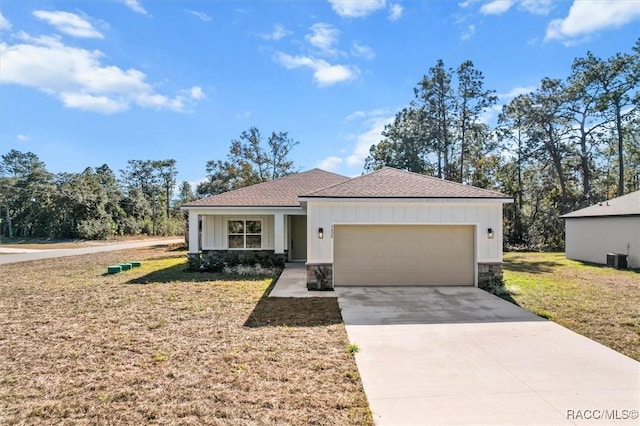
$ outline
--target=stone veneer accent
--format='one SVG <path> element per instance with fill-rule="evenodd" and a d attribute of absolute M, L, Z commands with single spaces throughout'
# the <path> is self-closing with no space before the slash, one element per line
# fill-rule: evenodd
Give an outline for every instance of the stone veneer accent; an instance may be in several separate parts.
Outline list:
<path fill-rule="evenodd" d="M 314 264 L 306 263 L 307 277 L 307 290 L 333 290 L 332 269 L 332 263 L 320 263 Z"/>
<path fill-rule="evenodd" d="M 503 275 L 503 265 L 500 261 L 500 263 L 478 263 L 478 287 L 482 289 L 487 289 L 490 282 L 495 280 L 502 281 Z"/>

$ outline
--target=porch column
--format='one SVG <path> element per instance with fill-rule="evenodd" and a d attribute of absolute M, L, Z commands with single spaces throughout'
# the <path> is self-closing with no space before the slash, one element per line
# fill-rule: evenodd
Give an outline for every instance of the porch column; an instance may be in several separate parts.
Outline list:
<path fill-rule="evenodd" d="M 274 213 L 274 249 L 275 254 L 284 254 L 285 240 L 285 217 L 283 213 Z"/>
<path fill-rule="evenodd" d="M 189 254 L 199 254 L 200 249 L 199 244 L 199 215 L 193 211 L 189 211 L 189 245 L 188 250 Z"/>

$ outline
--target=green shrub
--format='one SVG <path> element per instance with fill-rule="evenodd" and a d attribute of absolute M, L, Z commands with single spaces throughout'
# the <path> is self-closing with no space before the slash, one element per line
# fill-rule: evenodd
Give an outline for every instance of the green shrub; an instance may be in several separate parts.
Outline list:
<path fill-rule="evenodd" d="M 217 254 L 214 256 L 210 257 L 210 259 L 219 258 L 222 262 L 223 264 L 227 266 L 231 266 L 231 267 L 236 265 L 239 264 L 238 253 L 230 252 L 225 252 L 227 253 Z"/>
<path fill-rule="evenodd" d="M 235 271 L 247 271 L 247 268 L 254 269 L 257 271 L 266 270 L 280 269 L 284 268 L 284 261 L 281 256 L 277 256 L 273 253 L 257 251 L 246 252 L 240 251 L 230 251 L 228 252 L 207 254 L 204 259 L 196 258 L 189 258 L 188 271 L 224 272 Z"/>
<path fill-rule="evenodd" d="M 518 294 L 518 288 L 511 286 L 507 286 L 502 279 L 497 278 L 493 278 L 489 283 L 486 289 L 486 291 L 497 296 L 516 295 Z"/>
<path fill-rule="evenodd" d="M 188 256 L 187 263 L 187 270 L 193 272 L 201 271 L 204 270 L 207 263 L 202 259 L 198 256 Z"/>
<path fill-rule="evenodd" d="M 226 264 L 223 258 L 219 256 L 213 256 L 215 257 L 209 258 L 207 271 L 219 273 L 223 271 L 226 265 Z"/>

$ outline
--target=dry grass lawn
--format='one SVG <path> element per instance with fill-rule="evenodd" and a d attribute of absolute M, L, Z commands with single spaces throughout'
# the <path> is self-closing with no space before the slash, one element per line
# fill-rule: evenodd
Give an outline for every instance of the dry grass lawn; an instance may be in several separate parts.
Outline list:
<path fill-rule="evenodd" d="M 527 310 L 552 320 L 576 332 L 601 343 L 630 357 L 640 361 L 640 271 L 619 270 L 566 259 L 563 253 L 505 253 L 504 280 L 508 288 L 514 289 L 517 293 L 507 297 Z"/>
<path fill-rule="evenodd" d="M 335 299 L 263 299 L 272 279 L 230 279 L 214 274 L 184 273 L 185 252 L 151 248 L 3 265 L 0 286 L 0 424 L 222 424 L 226 425 L 265 424 L 322 425 L 373 424 L 354 360 L 347 350 L 348 340 Z M 107 265 L 128 260 L 142 260 L 143 267 L 114 275 L 104 275 Z"/>

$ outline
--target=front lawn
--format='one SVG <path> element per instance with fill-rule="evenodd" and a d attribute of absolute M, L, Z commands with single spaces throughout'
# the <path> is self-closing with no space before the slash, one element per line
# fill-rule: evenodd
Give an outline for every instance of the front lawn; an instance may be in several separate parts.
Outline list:
<path fill-rule="evenodd" d="M 186 273 L 185 251 L 150 248 L 3 265 L 0 286 L 0 424 L 287 424 L 299 425 L 372 424 L 371 416 L 341 318 L 336 299 L 267 299 L 262 296 L 273 280 L 234 278 L 202 273 Z M 142 260 L 142 267 L 114 275 L 105 275 L 107 265 L 128 260 Z"/>
<path fill-rule="evenodd" d="M 505 297 L 532 312 L 552 320 L 576 332 L 599 342 L 636 360 L 640 360 L 640 273 L 636 271 L 623 271 L 566 259 L 563 253 L 525 253 L 512 252 L 504 254 L 504 284 L 515 293 Z"/>

